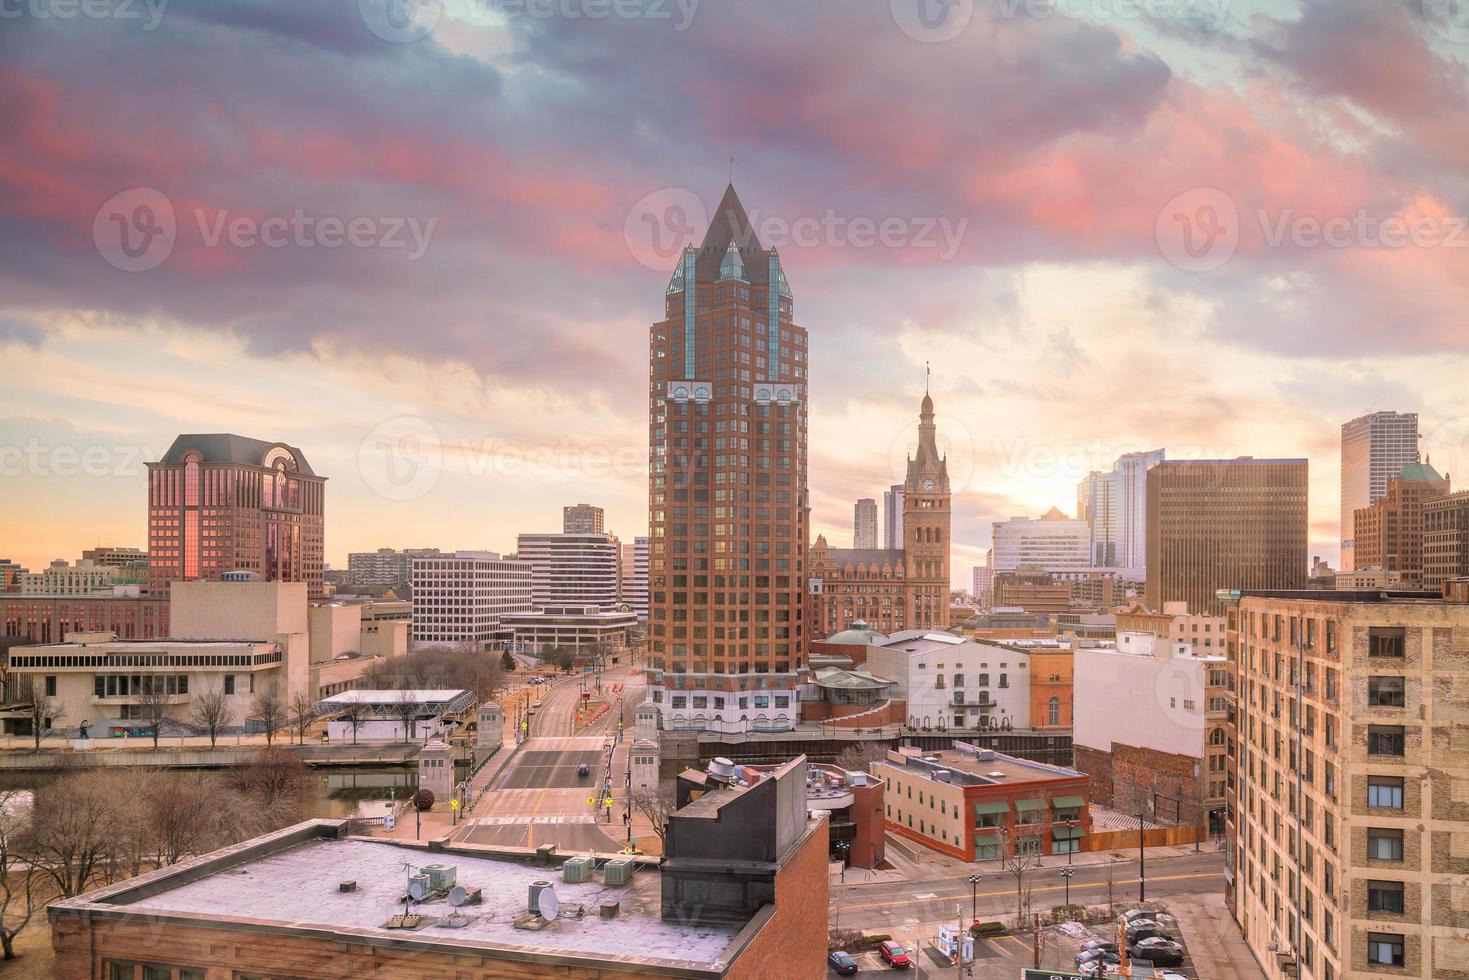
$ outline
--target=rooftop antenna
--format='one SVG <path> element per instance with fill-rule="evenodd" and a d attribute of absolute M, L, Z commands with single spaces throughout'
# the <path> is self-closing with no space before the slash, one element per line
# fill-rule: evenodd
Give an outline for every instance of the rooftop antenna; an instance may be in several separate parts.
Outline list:
<path fill-rule="evenodd" d="M 931 371 L 930 362 L 926 360 L 925 363 L 925 370 L 926 374 L 925 381 L 925 393 L 929 394 L 931 375 Z"/>
<path fill-rule="evenodd" d="M 735 159 L 735 155 L 731 154 L 729 158 L 729 182 L 731 186 L 733 182 L 733 175 Z"/>

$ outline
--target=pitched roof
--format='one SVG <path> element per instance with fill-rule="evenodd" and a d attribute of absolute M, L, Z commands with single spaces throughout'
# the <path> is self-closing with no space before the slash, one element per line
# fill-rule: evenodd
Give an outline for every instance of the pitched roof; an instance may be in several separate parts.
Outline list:
<path fill-rule="evenodd" d="M 696 265 L 696 276 L 699 281 L 718 281 L 731 243 L 736 247 L 745 277 L 751 284 L 767 284 L 769 280 L 769 260 L 771 252 L 763 248 L 754 230 L 747 213 L 731 183 L 727 188 L 711 218 L 707 232 L 697 252 Z"/>

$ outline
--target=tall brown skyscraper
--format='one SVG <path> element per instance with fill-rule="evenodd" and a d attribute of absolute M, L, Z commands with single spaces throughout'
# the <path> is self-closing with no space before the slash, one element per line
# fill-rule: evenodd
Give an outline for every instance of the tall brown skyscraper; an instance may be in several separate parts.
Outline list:
<path fill-rule="evenodd" d="M 808 519 L 807 477 L 807 336 L 792 320 L 792 296 L 775 249 L 763 249 L 732 186 L 726 190 L 700 248 L 686 247 L 666 291 L 665 317 L 650 330 L 649 639 L 650 697 L 661 708 L 665 727 L 728 731 L 783 730 L 797 721 L 796 672 L 802 662 Z"/>
<path fill-rule="evenodd" d="M 149 463 L 149 590 L 164 592 L 171 581 L 218 580 L 228 572 L 250 573 L 263 580 L 303 581 L 312 599 L 323 597 L 324 477 L 316 475 L 299 449 L 277 442 L 269 442 L 228 434 L 188 434 L 178 436 L 160 461 Z"/>
<path fill-rule="evenodd" d="M 1224 607 L 1215 592 L 1221 589 L 1304 589 L 1307 577 L 1307 459 L 1260 459 L 1241 457 L 1228 460 L 1164 460 L 1147 471 L 1146 605 L 1160 611 L 1165 601 L 1187 601 L 1189 613 L 1222 616 Z"/>

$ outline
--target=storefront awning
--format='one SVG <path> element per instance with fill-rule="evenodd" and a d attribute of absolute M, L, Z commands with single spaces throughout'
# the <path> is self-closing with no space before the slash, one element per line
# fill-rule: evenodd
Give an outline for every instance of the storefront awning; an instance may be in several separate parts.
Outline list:
<path fill-rule="evenodd" d="M 1008 813 L 1010 809 L 1008 801 L 998 801 L 996 802 L 978 802 L 974 804 L 974 808 L 976 815 L 987 815 L 1003 813 Z"/>
<path fill-rule="evenodd" d="M 1081 839 L 1084 835 L 1083 829 L 1078 827 L 1069 828 L 1063 827 L 1058 828 L 1053 828 L 1052 832 L 1054 840 L 1060 840 Z"/>
<path fill-rule="evenodd" d="M 1015 801 L 1016 809 L 1021 812 L 1044 810 L 1046 806 L 1045 799 L 1036 799 L 1024 799 Z"/>
<path fill-rule="evenodd" d="M 994 844 L 998 844 L 1000 839 L 1000 831 L 997 829 L 989 830 L 976 830 L 973 835 L 974 843 L 978 846 Z"/>
<path fill-rule="evenodd" d="M 1085 799 L 1081 796 L 1063 796 L 1053 798 L 1051 802 L 1054 809 L 1081 808 L 1085 805 Z"/>

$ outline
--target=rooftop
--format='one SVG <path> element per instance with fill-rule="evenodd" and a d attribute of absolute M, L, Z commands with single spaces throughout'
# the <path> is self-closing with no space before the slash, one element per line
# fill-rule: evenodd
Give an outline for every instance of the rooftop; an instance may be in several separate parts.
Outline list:
<path fill-rule="evenodd" d="M 1018 783 L 1042 782 L 1084 775 L 1078 771 L 1021 759 L 959 741 L 954 741 L 954 748 L 927 752 L 909 749 L 902 752 L 902 760 L 893 759 L 891 752 L 886 765 L 902 765 L 906 768 L 949 773 L 948 781 L 960 785 L 1012 785 Z"/>
<path fill-rule="evenodd" d="M 315 821 L 275 834 L 267 841 L 221 851 L 62 903 L 53 916 L 100 908 L 211 922 L 224 921 L 257 931 L 327 931 L 354 941 L 453 947 L 468 954 L 492 949 L 500 958 L 543 962 L 594 961 L 645 972 L 718 970 L 739 948 L 730 948 L 740 930 L 734 926 L 662 920 L 660 877 L 655 870 L 640 870 L 626 887 L 608 887 L 597 878 L 585 883 L 566 883 L 556 868 L 539 867 L 484 848 L 459 848 L 432 852 L 414 845 L 362 838 L 335 838 L 342 821 Z M 424 922 L 416 929 L 387 929 L 388 918 L 403 911 L 408 872 L 432 864 L 452 865 L 456 871 L 456 884 L 481 889 L 483 903 L 455 908 L 443 897 L 412 905 Z M 560 916 L 536 931 L 515 928 L 514 921 L 527 912 L 530 884 L 547 880 L 560 902 Z M 597 912 L 604 898 L 621 903 L 618 916 L 603 919 Z M 355 880 L 355 890 L 340 891 L 339 882 Z M 446 921 L 453 912 L 464 914 L 451 925 Z"/>
<path fill-rule="evenodd" d="M 303 475 L 314 476 L 314 472 L 299 449 L 280 442 L 270 442 L 227 433 L 179 434 L 160 462 L 171 464 L 181 463 L 186 452 L 193 450 L 201 454 L 206 463 L 229 462 L 253 466 L 262 466 L 266 456 L 273 448 L 280 447 L 290 451 Z"/>

